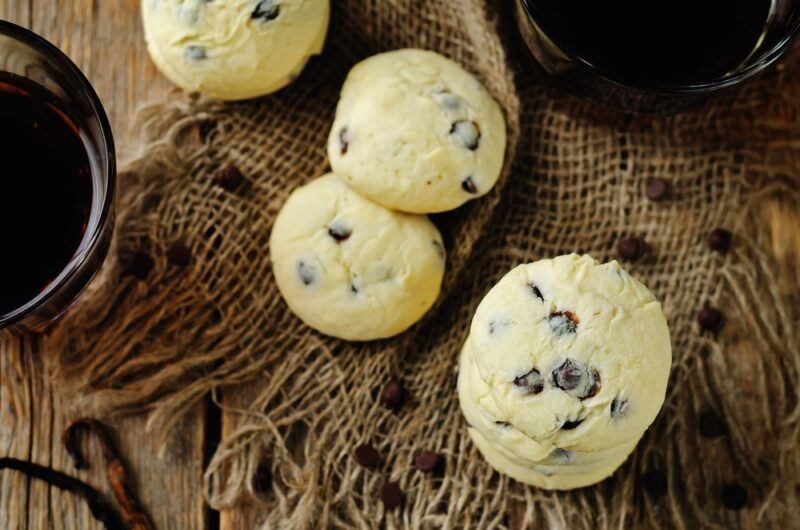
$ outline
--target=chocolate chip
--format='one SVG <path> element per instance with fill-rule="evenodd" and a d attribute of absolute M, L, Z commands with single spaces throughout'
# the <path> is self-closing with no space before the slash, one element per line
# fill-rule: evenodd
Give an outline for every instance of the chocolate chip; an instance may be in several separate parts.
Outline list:
<path fill-rule="evenodd" d="M 403 405 L 407 397 L 407 392 L 402 383 L 395 379 L 392 379 L 384 388 L 381 394 L 380 399 L 387 408 L 396 411 Z"/>
<path fill-rule="evenodd" d="M 510 427 L 511 424 L 508 422 L 500 420 L 496 420 L 494 423 L 500 427 L 505 428 Z"/>
<path fill-rule="evenodd" d="M 562 430 L 572 430 L 578 427 L 583 421 L 583 419 L 578 419 L 580 420 L 568 421 L 564 422 L 564 423 L 561 427 Z"/>
<path fill-rule="evenodd" d="M 640 237 L 629 237 L 620 241 L 617 246 L 617 253 L 620 259 L 629 260 L 631 261 L 636 260 L 643 256 L 647 248 L 645 240 Z"/>
<path fill-rule="evenodd" d="M 462 183 L 462 189 L 468 193 L 473 194 L 477 194 L 478 190 L 472 178 L 473 177 L 467 177 Z"/>
<path fill-rule="evenodd" d="M 199 45 L 188 45 L 185 52 L 187 58 L 193 60 L 202 60 L 207 58 L 207 54 L 205 48 Z"/>
<path fill-rule="evenodd" d="M 380 491 L 380 499 L 381 501 L 387 509 L 392 509 L 401 505 L 403 500 L 402 493 L 397 483 L 391 482 L 387 482 L 382 487 Z"/>
<path fill-rule="evenodd" d="M 297 273 L 302 283 L 306 286 L 313 284 L 315 280 L 315 269 L 304 261 L 300 260 L 297 264 Z"/>
<path fill-rule="evenodd" d="M 428 472 L 435 471 L 440 467 L 442 460 L 440 454 L 431 451 L 421 450 L 416 453 L 414 457 L 414 465 L 419 471 Z"/>
<path fill-rule="evenodd" d="M 349 285 L 349 287 L 351 294 L 355 295 L 359 293 L 359 288 L 356 280 L 352 280 Z"/>
<path fill-rule="evenodd" d="M 191 251 L 187 246 L 180 242 L 176 242 L 167 250 L 166 257 L 170 264 L 181 267 L 187 266 L 191 261 Z"/>
<path fill-rule="evenodd" d="M 722 505 L 731 510 L 740 510 L 747 505 L 749 496 L 747 490 L 739 484 L 731 483 L 723 486 L 720 493 Z"/>
<path fill-rule="evenodd" d="M 540 290 L 535 284 L 531 282 L 531 283 L 528 284 L 534 295 L 542 301 L 544 301 L 544 298 Z"/>
<path fill-rule="evenodd" d="M 705 307 L 697 314 L 697 320 L 702 330 L 717 332 L 724 328 L 725 320 L 723 313 L 718 309 L 711 307 Z"/>
<path fill-rule="evenodd" d="M 352 136 L 348 128 L 349 127 L 344 127 L 339 131 L 340 151 L 342 156 L 346 155 L 348 151 L 350 142 L 352 141 Z"/>
<path fill-rule="evenodd" d="M 579 320 L 571 311 L 566 311 L 562 312 L 553 312 L 548 318 L 549 323 L 552 331 L 558 335 L 562 335 L 570 333 L 576 333 L 578 326 Z"/>
<path fill-rule="evenodd" d="M 557 387 L 575 397 L 582 400 L 592 397 L 596 394 L 600 386 L 600 377 L 597 371 L 590 371 L 570 359 L 566 359 L 563 363 L 552 372 L 553 384 Z"/>
<path fill-rule="evenodd" d="M 124 275 L 133 276 L 140 280 L 145 280 L 155 266 L 155 263 L 152 257 L 148 254 L 141 251 L 138 251 L 130 257 L 124 270 Z"/>
<path fill-rule="evenodd" d="M 707 240 L 707 244 L 711 249 L 724 254 L 730 250 L 732 242 L 732 234 L 730 231 L 720 228 L 716 228 L 709 233 Z"/>
<path fill-rule="evenodd" d="M 479 147 L 481 137 L 481 133 L 478 124 L 472 121 L 461 120 L 454 123 L 451 128 L 450 134 L 454 136 L 468 149 L 474 151 Z"/>
<path fill-rule="evenodd" d="M 252 19 L 257 19 L 265 21 L 270 21 L 276 19 L 280 13 L 280 6 L 276 0 L 260 0 L 257 5 L 251 16 Z"/>
<path fill-rule="evenodd" d="M 652 201 L 657 202 L 667 197 L 670 191 L 670 185 L 666 180 L 659 178 L 654 178 L 649 180 L 647 184 L 646 195 Z"/>
<path fill-rule="evenodd" d="M 265 493 L 271 488 L 272 482 L 272 473 L 270 467 L 270 462 L 266 460 L 260 462 L 254 475 L 252 481 L 253 487 L 256 492 Z"/>
<path fill-rule="evenodd" d="M 353 457 L 356 462 L 360 465 L 367 468 L 373 468 L 377 467 L 380 460 L 380 457 L 378 451 L 372 445 L 364 444 L 359 446 L 354 450 Z"/>
<path fill-rule="evenodd" d="M 215 173 L 214 179 L 217 185 L 228 191 L 234 191 L 243 182 L 244 178 L 242 174 L 237 167 L 232 164 L 228 164 Z"/>
<path fill-rule="evenodd" d="M 352 234 L 352 230 L 341 221 L 337 220 L 331 223 L 328 227 L 328 233 L 332 238 L 338 242 L 346 241 Z"/>
<path fill-rule="evenodd" d="M 534 395 L 542 392 L 544 385 L 544 381 L 540 373 L 537 369 L 533 369 L 525 374 L 514 379 L 514 385 L 520 389 L 525 395 Z"/>
<path fill-rule="evenodd" d="M 446 90 L 442 90 L 435 93 L 434 96 L 445 108 L 453 110 L 459 109 L 461 105 L 461 101 L 459 97 L 455 95 L 451 92 Z"/>
<path fill-rule="evenodd" d="M 698 425 L 701 436 L 708 439 L 715 439 L 723 436 L 728 433 L 726 422 L 712 410 L 706 410 L 700 414 L 698 421 Z"/>
<path fill-rule="evenodd" d="M 555 463 L 560 464 L 570 464 L 573 460 L 573 456 L 571 452 L 565 449 L 561 448 L 555 448 L 549 456 Z"/>
<path fill-rule="evenodd" d="M 646 492 L 654 499 L 658 499 L 664 496 L 668 490 L 667 478 L 663 472 L 658 470 L 650 470 L 640 476 L 640 482 Z"/>
<path fill-rule="evenodd" d="M 626 416 L 628 412 L 629 404 L 627 399 L 617 397 L 613 399 L 610 408 L 610 417 L 615 419 L 620 418 Z"/>

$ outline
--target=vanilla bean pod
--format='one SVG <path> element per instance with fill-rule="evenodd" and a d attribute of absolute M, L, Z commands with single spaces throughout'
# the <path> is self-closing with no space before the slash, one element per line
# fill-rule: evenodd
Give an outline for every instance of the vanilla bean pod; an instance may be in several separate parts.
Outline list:
<path fill-rule="evenodd" d="M 133 492 L 131 487 L 126 469 L 107 430 L 99 421 L 87 417 L 73 421 L 65 432 L 63 438 L 64 445 L 73 460 L 75 467 L 79 469 L 86 467 L 86 462 L 78 447 L 78 431 L 85 429 L 92 433 L 98 438 L 106 464 L 108 477 L 117 500 L 122 509 L 124 520 L 130 530 L 156 530 L 153 524 Z"/>
<path fill-rule="evenodd" d="M 125 530 L 129 527 L 122 521 L 109 501 L 97 490 L 85 482 L 48 467 L 9 457 L 1 457 L 0 462 L 0 469 L 10 469 L 18 471 L 26 475 L 43 481 L 54 487 L 79 495 L 87 503 L 93 517 L 104 525 L 107 530 Z"/>

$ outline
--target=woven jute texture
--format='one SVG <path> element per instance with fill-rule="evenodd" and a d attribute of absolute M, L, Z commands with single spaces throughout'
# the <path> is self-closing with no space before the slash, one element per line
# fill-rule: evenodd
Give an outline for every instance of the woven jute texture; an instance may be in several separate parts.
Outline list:
<path fill-rule="evenodd" d="M 240 416 L 238 429 L 223 441 L 206 471 L 205 493 L 213 507 L 229 506 L 248 496 L 262 507 L 264 528 L 793 528 L 800 526 L 798 447 L 800 363 L 800 259 L 800 71 L 794 58 L 743 88 L 675 117 L 629 117 L 574 99 L 530 64 L 515 34 L 510 2 L 470 0 L 336 0 L 328 46 L 292 86 L 272 97 L 246 103 L 220 104 L 179 96 L 142 110 L 134 133 L 127 137 L 116 245 L 101 281 L 48 338 L 47 349 L 75 396 L 102 414 L 148 412 L 153 435 L 167 436 L 176 421 L 208 393 L 255 381 L 260 394 Z M 351 344 L 318 335 L 289 313 L 275 286 L 268 254 L 268 238 L 275 215 L 292 189 L 326 172 L 325 143 L 342 82 L 352 64 L 374 53 L 404 47 L 431 48 L 456 60 L 480 78 L 499 101 L 507 117 L 509 140 L 505 173 L 492 193 L 454 212 L 433 217 L 445 237 L 449 264 L 442 298 L 422 323 L 398 338 L 369 344 Z M 643 235 L 649 247 L 646 257 L 624 266 L 656 293 L 669 319 L 675 358 L 665 407 L 630 459 L 613 477 L 596 486 L 564 494 L 522 486 L 492 471 L 469 441 L 456 399 L 454 367 L 474 309 L 485 292 L 515 264 L 571 252 L 587 252 L 602 260 L 612 259 L 620 237 Z M 397 413 L 384 408 L 375 396 L 392 376 L 409 388 L 410 400 Z M 728 323 L 718 336 L 700 332 L 694 317 L 706 303 L 723 309 Z M 427 475 L 411 468 L 417 449 L 440 451 L 446 461 L 442 475 Z M 214 184 L 212 174 L 229 162 L 239 166 L 247 181 L 232 193 Z M 731 252 L 713 253 L 704 242 L 709 229 L 720 226 L 736 234 Z M 406 499 L 400 509 L 385 511 L 377 493 L 386 480 L 398 481 Z M 361 469 L 352 458 L 353 448 L 368 441 L 383 455 L 378 470 Z M 671 181 L 673 194 L 656 204 L 645 199 L 645 183 L 655 176 Z M 193 251 L 188 267 L 170 265 L 166 251 L 178 241 Z M 744 509 L 732 510 L 731 485 L 743 486 L 749 495 Z M 154 259 L 145 279 L 125 273 L 132 259 L 144 277 L 142 252 Z"/>

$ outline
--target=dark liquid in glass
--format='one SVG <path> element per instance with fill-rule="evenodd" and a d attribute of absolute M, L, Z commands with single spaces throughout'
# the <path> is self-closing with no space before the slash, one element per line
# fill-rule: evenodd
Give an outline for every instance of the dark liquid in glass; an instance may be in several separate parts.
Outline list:
<path fill-rule="evenodd" d="M 716 79 L 737 68 L 754 50 L 765 30 L 773 0 L 527 0 L 532 14 L 546 34 L 563 49 L 592 65 L 608 77 L 625 83 L 646 86 L 694 83 Z"/>
<path fill-rule="evenodd" d="M 75 255 L 87 229 L 93 201 L 92 173 L 87 148 L 74 121 L 70 119 L 68 109 L 60 107 L 52 95 L 38 85 L 9 74 L 0 74 L 0 182 L 0 314 L 5 314 L 29 302 L 55 279 Z"/>

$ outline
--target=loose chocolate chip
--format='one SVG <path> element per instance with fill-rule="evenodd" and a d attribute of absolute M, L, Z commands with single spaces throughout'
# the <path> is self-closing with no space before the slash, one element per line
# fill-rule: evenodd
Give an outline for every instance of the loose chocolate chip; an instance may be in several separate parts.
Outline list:
<path fill-rule="evenodd" d="M 697 314 L 697 320 L 702 330 L 717 332 L 724 328 L 725 320 L 723 313 L 718 309 L 711 307 L 705 307 Z"/>
<path fill-rule="evenodd" d="M 190 45 L 186 47 L 186 57 L 192 60 L 202 60 L 207 58 L 207 54 L 205 48 L 199 45 Z"/>
<path fill-rule="evenodd" d="M 738 484 L 725 484 L 721 490 L 721 503 L 727 508 L 731 510 L 740 510 L 747 505 L 749 496 L 747 490 L 742 486 Z"/>
<path fill-rule="evenodd" d="M 628 260 L 632 261 L 638 259 L 643 256 L 647 248 L 645 240 L 640 237 L 629 237 L 620 241 L 617 246 L 617 252 L 620 259 Z"/>
<path fill-rule="evenodd" d="M 280 6 L 276 0 L 260 0 L 257 5 L 251 16 L 252 19 L 257 19 L 265 21 L 270 21 L 276 19 L 280 13 Z"/>
<path fill-rule="evenodd" d="M 228 191 L 234 191 L 243 182 L 244 178 L 242 174 L 238 168 L 232 164 L 228 164 L 219 170 L 215 175 L 214 179 L 217 185 Z"/>
<path fill-rule="evenodd" d="M 308 286 L 314 283 L 315 279 L 315 272 L 314 268 L 302 260 L 297 263 L 297 273 L 300 279 L 305 286 Z"/>
<path fill-rule="evenodd" d="M 191 251 L 185 244 L 178 242 L 172 245 L 167 251 L 166 256 L 168 261 L 172 264 L 180 267 L 187 266 L 191 260 Z"/>
<path fill-rule="evenodd" d="M 716 228 L 709 233 L 707 240 L 707 244 L 711 249 L 724 254 L 730 250 L 732 242 L 732 234 L 730 231 L 720 228 Z"/>
<path fill-rule="evenodd" d="M 363 467 L 374 468 L 378 465 L 380 458 L 378 451 L 373 446 L 366 444 L 364 444 L 359 446 L 354 450 L 353 457 L 356 462 Z"/>
<path fill-rule="evenodd" d="M 328 233 L 332 238 L 338 242 L 346 241 L 352 234 L 352 230 L 341 221 L 337 220 L 331 223 L 328 228 Z"/>
<path fill-rule="evenodd" d="M 141 251 L 138 251 L 129 258 L 124 274 L 129 276 L 133 276 L 140 280 L 144 280 L 150 273 L 154 267 L 155 263 L 151 256 Z"/>
<path fill-rule="evenodd" d="M 668 490 L 667 478 L 663 472 L 658 470 L 650 470 L 640 476 L 640 481 L 645 491 L 654 499 L 658 499 L 664 496 Z"/>
<path fill-rule="evenodd" d="M 533 283 L 528 284 L 534 295 L 542 301 L 544 301 L 544 298 L 539 288 Z"/>
<path fill-rule="evenodd" d="M 623 417 L 627 415 L 629 404 L 627 399 L 617 397 L 613 399 L 611 404 L 610 411 L 610 416 L 615 419 Z"/>
<path fill-rule="evenodd" d="M 451 128 L 450 133 L 460 140 L 464 147 L 473 151 L 479 147 L 481 136 L 480 129 L 476 122 L 461 120 L 454 123 Z"/>
<path fill-rule="evenodd" d="M 701 436 L 708 439 L 713 439 L 721 437 L 728 433 L 727 426 L 724 420 L 713 411 L 711 410 L 706 410 L 699 415 L 698 425 Z"/>
<path fill-rule="evenodd" d="M 421 450 L 416 453 L 414 457 L 414 465 L 419 471 L 428 472 L 435 471 L 439 468 L 442 461 L 440 454 L 431 451 Z"/>
<path fill-rule="evenodd" d="M 402 383 L 397 380 L 393 379 L 384 388 L 380 396 L 381 400 L 386 407 L 395 411 L 396 411 L 405 403 L 407 396 L 407 392 Z"/>
<path fill-rule="evenodd" d="M 666 180 L 659 178 L 653 178 L 648 181 L 646 193 L 648 198 L 652 201 L 657 202 L 667 197 L 670 191 L 670 185 Z"/>
<path fill-rule="evenodd" d="M 548 318 L 552 331 L 558 335 L 562 335 L 570 333 L 576 333 L 578 326 L 579 320 L 571 311 L 565 311 L 563 312 L 553 312 Z"/>
<path fill-rule="evenodd" d="M 462 189 L 468 193 L 473 194 L 477 194 L 478 190 L 472 178 L 473 177 L 467 177 L 462 183 Z"/>
<path fill-rule="evenodd" d="M 340 130 L 339 134 L 340 146 L 340 151 L 342 156 L 346 155 L 348 151 L 350 142 L 352 141 L 352 136 L 348 128 L 349 127 L 345 127 Z"/>
<path fill-rule="evenodd" d="M 270 489 L 272 482 L 272 474 L 269 461 L 265 460 L 259 463 L 259 465 L 253 477 L 253 487 L 256 492 L 265 493 Z"/>
<path fill-rule="evenodd" d="M 514 385 L 520 389 L 525 395 L 534 395 L 542 392 L 544 385 L 544 381 L 540 373 L 537 369 L 533 369 L 525 374 L 514 379 Z"/>
<path fill-rule="evenodd" d="M 391 482 L 387 482 L 382 487 L 380 491 L 380 499 L 381 501 L 387 509 L 392 509 L 398 507 L 402 503 L 403 499 L 402 493 L 397 483 Z"/>
<path fill-rule="evenodd" d="M 597 371 L 589 371 L 577 363 L 567 358 L 562 364 L 553 371 L 552 376 L 554 385 L 562 390 L 579 399 L 583 400 L 594 396 L 597 392 L 600 386 L 600 377 Z"/>
<path fill-rule="evenodd" d="M 583 421 L 583 418 L 578 420 L 571 421 L 567 421 L 562 425 L 561 429 L 564 430 L 572 430 L 578 427 Z"/>

